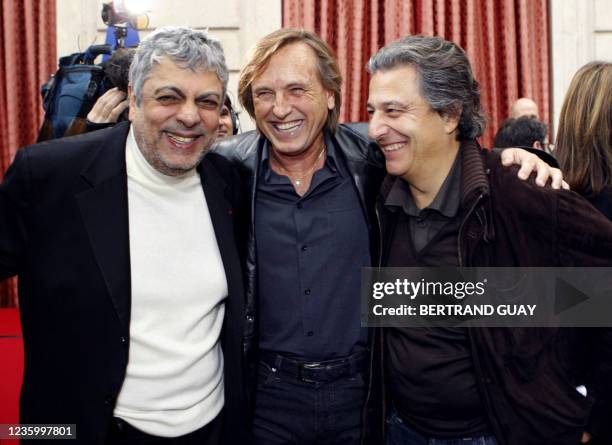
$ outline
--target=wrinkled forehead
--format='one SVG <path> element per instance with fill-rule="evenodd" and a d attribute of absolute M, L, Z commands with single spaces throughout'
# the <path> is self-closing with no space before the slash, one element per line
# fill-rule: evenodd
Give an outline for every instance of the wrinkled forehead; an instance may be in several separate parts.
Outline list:
<path fill-rule="evenodd" d="M 386 70 L 378 70 L 371 76 L 369 85 L 368 96 L 368 104 L 393 101 L 404 101 L 402 102 L 412 101 L 421 98 L 419 87 L 419 75 L 415 68 L 409 65 L 402 65 Z"/>

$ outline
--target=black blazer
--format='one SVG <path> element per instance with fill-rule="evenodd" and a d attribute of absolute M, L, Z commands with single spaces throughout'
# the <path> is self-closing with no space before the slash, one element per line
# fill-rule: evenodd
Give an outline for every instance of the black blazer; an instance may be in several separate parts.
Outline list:
<path fill-rule="evenodd" d="M 130 264 L 125 143 L 130 124 L 122 123 L 110 129 L 33 145 L 19 151 L 0 188 L 0 279 L 19 275 L 19 297 L 25 354 L 25 364 L 20 406 L 21 423 L 76 423 L 77 441 L 65 442 L 72 444 L 103 445 L 115 403 L 125 375 L 128 357 L 130 312 Z M 241 443 L 246 432 L 242 348 L 244 297 L 241 264 L 237 250 L 234 207 L 238 200 L 238 177 L 227 161 L 210 152 L 198 167 L 227 277 L 229 294 L 222 337 L 225 362 L 225 418 L 230 435 L 226 443 Z"/>

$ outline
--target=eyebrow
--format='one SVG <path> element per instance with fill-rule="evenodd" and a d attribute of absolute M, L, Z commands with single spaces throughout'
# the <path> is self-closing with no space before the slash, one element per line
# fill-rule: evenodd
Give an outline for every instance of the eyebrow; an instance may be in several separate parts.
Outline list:
<path fill-rule="evenodd" d="M 220 101 L 222 96 L 215 92 L 207 92 L 197 96 L 196 100 L 198 101 L 207 99 L 213 97 L 219 100 Z"/>
<path fill-rule="evenodd" d="M 182 90 L 174 86 L 163 86 L 155 89 L 154 94 L 159 94 L 165 90 L 169 90 L 173 92 L 183 99 L 186 97 Z M 212 96 L 220 100 L 222 96 L 215 92 L 206 92 L 196 97 L 196 101 L 204 100 Z"/>
<path fill-rule="evenodd" d="M 162 92 L 165 90 L 169 90 L 173 92 L 182 98 L 185 98 L 185 94 L 179 88 L 172 86 L 161 86 L 154 90 L 154 94 L 157 94 Z"/>
<path fill-rule="evenodd" d="M 295 87 L 301 87 L 303 88 L 307 86 L 308 84 L 308 82 L 301 82 L 297 81 L 299 82 L 292 82 L 287 85 L 286 86 L 285 88 L 289 89 Z"/>
<path fill-rule="evenodd" d="M 296 87 L 306 88 L 308 86 L 308 82 L 294 81 L 282 86 L 283 89 L 290 89 Z M 252 90 L 254 95 L 262 91 L 271 91 L 274 89 L 268 86 L 261 86 L 256 88 Z"/>
<path fill-rule="evenodd" d="M 387 108 L 385 107 L 393 106 L 402 108 L 406 108 L 406 104 L 400 101 L 395 100 L 391 100 L 389 101 L 385 101 L 380 104 L 382 108 Z M 368 107 L 374 107 L 369 101 L 367 104 Z"/>

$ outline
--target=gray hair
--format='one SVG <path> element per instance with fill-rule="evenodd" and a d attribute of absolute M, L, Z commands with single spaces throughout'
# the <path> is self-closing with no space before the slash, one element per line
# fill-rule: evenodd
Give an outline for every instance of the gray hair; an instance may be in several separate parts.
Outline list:
<path fill-rule="evenodd" d="M 163 58 L 167 57 L 182 68 L 194 71 L 201 69 L 214 71 L 223 85 L 223 92 L 225 96 L 228 80 L 228 72 L 222 47 L 218 41 L 209 37 L 207 32 L 195 30 L 185 27 L 163 27 L 156 30 L 141 41 L 138 47 L 129 71 L 129 80 L 138 106 L 142 99 L 142 89 L 144 84 L 155 64 L 159 64 Z"/>
<path fill-rule="evenodd" d="M 404 66 L 411 66 L 418 72 L 420 95 L 428 102 L 432 109 L 442 115 L 460 116 L 457 139 L 461 141 L 473 139 L 482 135 L 485 125 L 485 118 L 481 106 L 478 82 L 474 79 L 469 61 L 463 50 L 455 44 L 438 37 L 416 35 L 404 37 L 382 48 L 370 58 L 367 67 L 368 72 L 373 75 L 378 71 L 385 71 Z"/>

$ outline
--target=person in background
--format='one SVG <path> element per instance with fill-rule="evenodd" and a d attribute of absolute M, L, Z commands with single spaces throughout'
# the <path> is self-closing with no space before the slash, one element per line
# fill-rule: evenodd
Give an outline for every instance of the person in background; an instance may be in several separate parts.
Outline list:
<path fill-rule="evenodd" d="M 518 118 L 509 118 L 502 122 L 494 138 L 493 146 L 497 148 L 516 147 L 524 147 L 533 148 L 541 150 L 545 150 L 545 143 L 547 131 L 546 125 L 533 116 L 522 116 Z"/>
<path fill-rule="evenodd" d="M 560 114 L 555 154 L 571 188 L 585 197 L 602 213 L 612 220 L 612 63 L 598 61 L 589 63 L 578 70 L 571 82 L 563 103 Z"/>
<path fill-rule="evenodd" d="M 537 104 L 532 99 L 523 97 L 519 99 L 513 103 L 510 109 L 510 118 L 518 118 L 522 116 L 534 116 L 539 119 L 539 112 Z"/>
<path fill-rule="evenodd" d="M 75 120 L 66 131 L 66 136 L 71 136 L 114 126 L 118 122 L 128 120 L 128 97 L 127 99 L 129 70 L 136 50 L 135 48 L 118 48 L 103 65 L 106 79 L 111 87 L 97 99 L 94 105 L 87 115 L 84 127 L 81 120 Z"/>
<path fill-rule="evenodd" d="M 219 139 L 230 137 L 239 133 L 240 129 L 238 114 L 234 109 L 229 95 L 227 95 L 223 106 L 221 110 L 219 121 L 219 125 L 217 137 Z"/>

